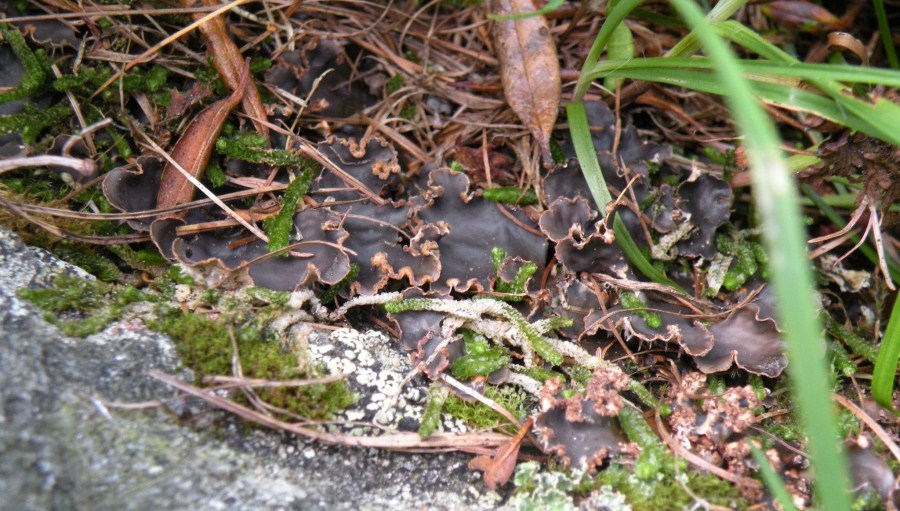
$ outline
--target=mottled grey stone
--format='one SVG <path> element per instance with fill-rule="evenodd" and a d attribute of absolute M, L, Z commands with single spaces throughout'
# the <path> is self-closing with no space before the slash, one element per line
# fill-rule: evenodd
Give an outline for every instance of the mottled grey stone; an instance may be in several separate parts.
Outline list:
<path fill-rule="evenodd" d="M 387 509 L 481 509 L 493 507 L 499 497 L 486 489 L 466 467 L 467 457 L 459 454 L 411 455 L 312 444 L 291 435 L 255 428 L 195 401 L 172 401 L 177 394 L 144 373 L 152 367 L 190 381 L 191 372 L 182 367 L 169 337 L 149 331 L 136 318 L 111 324 L 103 332 L 83 339 L 68 338 L 44 320 L 41 313 L 15 295 L 19 288 L 49 286 L 57 273 L 85 274 L 42 250 L 24 246 L 18 237 L 0 228 L 0 510 L 84 510 L 175 509 L 207 510 L 280 509 L 313 510 Z M 117 403 L 146 403 L 157 400 L 168 401 L 167 406 L 121 408 Z"/>

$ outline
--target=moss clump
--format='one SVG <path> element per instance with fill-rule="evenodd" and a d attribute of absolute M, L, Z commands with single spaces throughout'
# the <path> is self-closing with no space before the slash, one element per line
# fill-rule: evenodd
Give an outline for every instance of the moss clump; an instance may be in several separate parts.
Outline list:
<path fill-rule="evenodd" d="M 260 324 L 255 322 L 240 324 L 228 316 L 216 319 L 200 314 L 179 309 L 159 310 L 159 319 L 150 323 L 151 327 L 167 334 L 173 338 L 178 352 L 184 363 L 195 371 L 198 382 L 208 375 L 232 375 L 233 337 L 238 351 L 242 370 L 245 377 L 274 381 L 295 380 L 319 377 L 318 371 L 300 366 L 296 353 L 285 351 L 275 339 L 269 338 Z M 271 405 L 310 419 L 325 419 L 354 402 L 355 397 L 343 381 L 325 384 L 255 389 L 260 398 Z"/>
<path fill-rule="evenodd" d="M 599 487 L 608 486 L 625 495 L 627 501 L 635 510 L 650 511 L 665 511 L 675 509 L 689 509 L 697 500 L 686 491 L 685 486 L 694 494 L 711 503 L 733 509 L 745 509 L 748 503 L 740 497 L 739 490 L 731 484 L 711 474 L 691 471 L 659 478 L 648 481 L 640 479 L 621 465 L 611 465 L 597 476 L 595 483 Z"/>
<path fill-rule="evenodd" d="M 506 301 L 515 302 L 521 301 L 526 293 L 526 284 L 529 278 L 534 275 L 538 268 L 536 264 L 530 261 L 524 264 L 517 270 L 516 274 L 511 282 L 506 282 L 500 278 L 499 273 L 503 262 L 507 256 L 507 252 L 501 247 L 494 247 L 491 252 L 491 259 L 495 274 L 494 283 L 495 291 L 507 295 L 500 298 Z"/>
<path fill-rule="evenodd" d="M 385 91 L 387 95 L 391 95 L 398 91 L 403 87 L 404 83 L 404 79 L 402 75 L 399 74 L 395 75 L 385 82 Z"/>
<path fill-rule="evenodd" d="M 727 255 L 734 256 L 734 261 L 731 267 L 726 272 L 722 282 L 723 287 L 728 291 L 732 291 L 741 287 L 753 276 L 758 273 L 764 280 L 768 275 L 768 257 L 763 247 L 758 243 L 746 240 L 743 236 L 736 239 L 729 238 L 725 236 L 717 236 L 716 241 L 718 251 Z"/>
<path fill-rule="evenodd" d="M 533 205 L 538 203 L 538 199 L 536 194 L 533 189 L 529 189 L 523 190 L 516 187 L 498 187 L 483 190 L 483 197 L 488 200 L 503 203 L 521 205 Z"/>
<path fill-rule="evenodd" d="M 232 136 L 221 136 L 217 139 L 215 147 L 217 152 L 221 155 L 253 163 L 262 163 L 279 166 L 298 166 L 302 169 L 314 172 L 320 168 L 314 161 L 304 156 L 281 149 L 266 149 L 267 139 L 258 133 L 238 133 Z"/>
<path fill-rule="evenodd" d="M 25 143 L 32 144 L 37 140 L 38 135 L 48 128 L 71 118 L 72 114 L 71 107 L 67 101 L 62 101 L 50 107 L 43 109 L 29 102 L 24 103 L 25 112 L 18 114 L 0 116 L 0 135 L 10 133 L 20 133 Z"/>
<path fill-rule="evenodd" d="M 646 304 L 633 293 L 629 292 L 623 292 L 620 296 L 620 302 L 623 308 L 634 310 L 635 314 L 645 320 L 646 324 L 650 327 L 656 329 L 660 328 L 663 323 L 659 314 L 647 310 Z"/>
<path fill-rule="evenodd" d="M 95 249 L 90 247 L 78 246 L 66 243 L 62 243 L 53 247 L 51 250 L 56 256 L 65 261 L 77 266 L 94 275 L 104 282 L 113 282 L 122 280 L 124 274 L 113 261 Z"/>
<path fill-rule="evenodd" d="M 32 52 L 21 34 L 14 29 L 7 28 L 7 24 L 0 24 L 0 38 L 12 47 L 13 51 L 22 64 L 24 71 L 19 86 L 5 92 L 0 93 L 0 104 L 29 97 L 37 93 L 42 89 L 48 75 L 49 62 L 42 52 Z"/>
<path fill-rule="evenodd" d="M 508 421 L 501 415 L 489 407 L 479 402 L 470 403 L 451 393 L 444 404 L 443 411 L 466 422 L 472 428 L 481 429 L 495 427 L 499 424 L 504 424 Z M 488 398 L 496 402 L 521 421 L 531 412 L 533 401 L 525 391 L 513 385 L 505 385 L 501 386 L 485 386 L 484 395 Z"/>
<path fill-rule="evenodd" d="M 152 297 L 130 286 L 117 287 L 98 281 L 93 281 L 67 275 L 60 275 L 54 279 L 53 288 L 37 289 L 22 289 L 17 295 L 29 301 L 45 312 L 45 319 L 56 325 L 68 336 L 85 337 L 101 331 L 108 324 L 119 319 L 123 316 L 126 306 L 136 302 L 152 300 Z"/>
<path fill-rule="evenodd" d="M 276 215 L 265 220 L 264 227 L 269 238 L 268 248 L 269 252 L 275 252 L 289 246 L 290 238 L 294 225 L 294 216 L 299 202 L 303 195 L 307 193 L 314 176 L 312 170 L 308 169 L 290 183 L 284 195 L 281 208 Z M 287 257 L 288 255 L 285 251 L 282 256 Z"/>
<path fill-rule="evenodd" d="M 437 430 L 440 425 L 441 412 L 449 395 L 449 390 L 439 383 L 433 383 L 428 391 L 427 403 L 422 418 L 418 433 L 422 439 L 427 439 Z"/>
<path fill-rule="evenodd" d="M 507 350 L 500 346 L 491 347 L 487 339 L 482 335 L 466 329 L 459 329 L 463 336 L 466 354 L 453 362 L 451 368 L 453 376 L 461 380 L 467 380 L 478 375 L 487 375 L 508 365 L 511 360 Z"/>

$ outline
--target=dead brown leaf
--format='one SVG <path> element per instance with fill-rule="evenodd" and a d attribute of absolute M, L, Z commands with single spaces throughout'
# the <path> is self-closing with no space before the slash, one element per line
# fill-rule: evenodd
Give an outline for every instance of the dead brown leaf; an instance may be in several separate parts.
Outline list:
<path fill-rule="evenodd" d="M 500 65 L 505 96 L 508 103 L 531 132 L 541 147 L 544 164 L 550 166 L 552 162 L 549 141 L 557 116 L 561 93 L 560 70 L 556 48 L 545 17 L 537 15 L 519 19 L 498 19 L 494 25 L 494 38 L 497 55 Z M 535 10 L 531 0 L 494 0 L 493 11 L 496 15 L 505 16 Z"/>
<path fill-rule="evenodd" d="M 495 490 L 507 483 L 513 473 L 522 441 L 531 428 L 534 419 L 530 416 L 515 437 L 497 447 L 493 454 L 486 454 L 477 456 L 470 461 L 468 467 L 473 470 L 479 470 L 484 472 L 483 478 L 488 487 Z"/>
<path fill-rule="evenodd" d="M 171 152 L 172 159 L 192 176 L 199 179 L 204 172 L 216 140 L 230 111 L 240 102 L 249 80 L 249 63 L 245 62 L 241 80 L 232 95 L 211 105 L 204 110 L 192 121 Z M 165 209 L 189 202 L 193 199 L 195 191 L 194 185 L 169 161 L 163 170 L 157 197 L 157 208 Z M 181 212 L 177 217 L 183 217 L 185 213 Z"/>
<path fill-rule="evenodd" d="M 207 50 L 213 58 L 213 63 L 222 79 L 230 89 L 235 90 L 239 88 L 242 77 L 241 72 L 244 60 L 237 46 L 228 35 L 223 17 L 218 16 L 199 26 L 207 46 Z M 246 91 L 242 98 L 242 108 L 244 112 L 251 120 L 259 133 L 267 137 L 270 131 L 265 123 L 267 119 L 267 113 L 255 84 L 251 82 L 246 87 Z M 218 0 L 200 0 L 206 6 L 219 6 Z M 194 14 L 194 19 L 198 20 L 204 17 L 205 13 L 199 12 Z M 192 0 L 181 1 L 187 8 L 195 2 Z"/>
<path fill-rule="evenodd" d="M 818 32 L 824 30 L 842 30 L 848 28 L 843 21 L 823 7 L 804 0 L 782 0 L 773 2 L 764 8 L 764 12 L 773 18 L 776 22 L 797 26 L 803 31 L 812 32 Z"/>

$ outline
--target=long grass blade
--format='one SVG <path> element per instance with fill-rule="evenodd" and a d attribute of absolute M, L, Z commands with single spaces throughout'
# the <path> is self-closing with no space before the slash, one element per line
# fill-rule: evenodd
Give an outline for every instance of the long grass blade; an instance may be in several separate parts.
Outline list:
<path fill-rule="evenodd" d="M 753 81 L 750 85 L 754 94 L 765 103 L 787 109 L 811 113 L 892 144 L 900 145 L 900 132 L 890 129 L 900 116 L 900 106 L 882 98 L 873 103 L 869 103 L 841 94 L 841 101 L 790 85 L 757 81 Z M 727 95 L 730 88 L 716 80 L 714 73 L 695 69 L 643 68 L 632 69 L 620 66 L 607 72 L 602 76 L 627 78 L 666 84 L 712 94 Z"/>
<path fill-rule="evenodd" d="M 893 399 L 894 382 L 900 357 L 900 296 L 895 296 L 892 310 L 876 361 L 873 373 L 872 388 L 873 396 L 878 403 L 889 409 L 894 410 Z"/>
<path fill-rule="evenodd" d="M 592 196 L 602 214 L 606 205 L 610 203 L 612 199 L 602 174 L 590 134 L 590 130 L 585 108 L 583 103 L 568 103 L 566 107 L 568 123 L 578 159 Z M 620 246 L 628 259 L 642 274 L 656 282 L 673 288 L 682 293 L 687 293 L 679 285 L 667 277 L 647 260 L 631 236 L 627 228 L 618 216 L 613 214 L 613 228 L 617 242 Z"/>
<path fill-rule="evenodd" d="M 771 493 L 784 511 L 798 511 L 795 507 L 790 493 L 786 487 L 784 482 L 776 472 L 770 461 L 760 449 L 751 442 L 750 445 L 752 454 L 758 465 L 764 482 Z"/>
<path fill-rule="evenodd" d="M 808 443 L 816 478 L 815 489 L 819 504 L 823 509 L 842 510 L 850 509 L 849 480 L 846 459 L 839 445 L 836 423 L 832 410 L 829 375 L 824 355 L 826 351 L 813 298 L 813 281 L 806 254 L 806 242 L 796 188 L 786 167 L 774 125 L 754 99 L 753 90 L 746 79 L 735 55 L 704 18 L 699 8 L 691 0 L 671 0 L 677 11 L 696 32 L 706 52 L 716 63 L 717 74 L 727 93 L 726 98 L 740 132 L 744 133 L 753 181 L 754 199 L 761 218 L 765 245 L 769 254 L 772 283 L 779 305 L 778 316 L 785 329 L 787 350 L 791 365 L 789 372 L 800 415 L 809 439 Z"/>
<path fill-rule="evenodd" d="M 621 0 L 607 13 L 607 17 L 597 35 L 587 56 L 582 70 L 590 69 L 598 61 L 617 27 L 621 24 L 631 11 L 635 9 L 643 0 Z M 577 103 L 581 101 L 592 81 L 582 73 L 576 85 L 573 95 L 572 104 Z"/>
<path fill-rule="evenodd" d="M 741 60 L 740 64 L 749 79 L 764 81 L 773 81 L 770 77 L 784 77 L 792 79 L 782 82 L 788 84 L 795 84 L 800 80 L 830 80 L 851 83 L 878 84 L 893 87 L 900 87 L 900 71 L 894 70 L 834 64 L 817 64 L 772 62 L 763 60 Z M 619 59 L 600 61 L 588 73 L 592 80 L 603 77 L 612 70 L 667 69 L 685 69 L 714 70 L 714 63 L 708 58 L 701 57 L 685 58 L 658 57 L 654 58 Z"/>
<path fill-rule="evenodd" d="M 883 0 L 873 0 L 873 4 L 886 56 L 891 67 L 896 69 L 900 69 L 900 60 L 898 60 L 896 49 L 893 43 L 893 32 L 889 24 Z"/>

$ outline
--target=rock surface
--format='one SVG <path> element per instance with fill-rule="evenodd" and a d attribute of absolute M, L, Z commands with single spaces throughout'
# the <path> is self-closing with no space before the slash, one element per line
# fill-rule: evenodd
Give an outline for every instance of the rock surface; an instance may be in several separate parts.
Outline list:
<path fill-rule="evenodd" d="M 190 509 L 194 510 L 291 509 L 303 510 L 380 509 L 483 509 L 495 507 L 501 497 L 487 490 L 466 467 L 468 457 L 460 454 L 414 455 L 316 445 L 286 434 L 254 428 L 196 402 L 175 400 L 174 391 L 145 375 L 147 369 L 154 368 L 190 380 L 190 370 L 182 369 L 170 338 L 148 330 L 137 320 L 113 323 L 100 333 L 83 339 L 69 338 L 43 319 L 39 311 L 15 295 L 21 287 L 48 287 L 60 271 L 86 276 L 81 270 L 58 260 L 50 254 L 24 245 L 17 236 L 0 228 L 0 510 L 79 509 Z M 168 400 L 167 406 L 118 406 L 123 403 L 145 403 Z"/>

